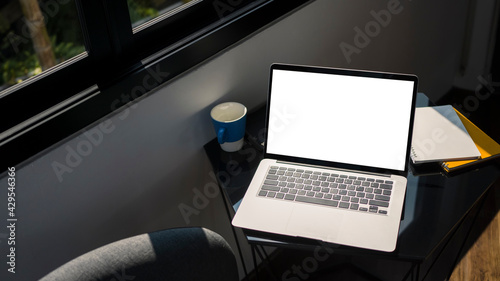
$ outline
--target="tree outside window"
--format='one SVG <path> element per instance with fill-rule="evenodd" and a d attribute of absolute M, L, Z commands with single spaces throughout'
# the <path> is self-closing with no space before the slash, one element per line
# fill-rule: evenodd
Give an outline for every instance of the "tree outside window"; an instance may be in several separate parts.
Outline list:
<path fill-rule="evenodd" d="M 7 89 L 11 86 L 21 82 L 85 51 L 80 24 L 79 24 L 75 1 L 33 0 L 11 0 L 0 4 L 0 67 L 1 71 L 0 82 L 0 91 Z"/>

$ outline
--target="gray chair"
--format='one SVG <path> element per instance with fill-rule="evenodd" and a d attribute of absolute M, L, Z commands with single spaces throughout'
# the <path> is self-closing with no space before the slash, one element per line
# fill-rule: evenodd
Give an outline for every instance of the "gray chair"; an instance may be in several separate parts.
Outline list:
<path fill-rule="evenodd" d="M 206 280 L 235 281 L 239 279 L 235 256 L 227 242 L 218 234 L 207 229 L 196 227 L 189 228 L 177 228 L 139 235 L 108 244 L 78 257 L 59 267 L 41 279 L 45 281 L 60 280 L 68 281 L 79 280 L 101 280 L 105 281 L 124 280 Z"/>

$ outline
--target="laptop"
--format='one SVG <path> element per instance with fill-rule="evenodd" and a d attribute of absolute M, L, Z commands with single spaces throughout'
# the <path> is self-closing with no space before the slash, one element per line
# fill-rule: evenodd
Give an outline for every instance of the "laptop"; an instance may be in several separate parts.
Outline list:
<path fill-rule="evenodd" d="M 266 234 L 313 239 L 325 242 L 387 252 L 393 252 L 396 247 L 407 183 L 408 161 L 410 152 L 418 77 L 413 75 L 282 64 L 273 64 L 270 69 L 270 77 L 267 107 L 266 133 L 263 159 L 260 163 L 232 221 L 234 226 Z"/>

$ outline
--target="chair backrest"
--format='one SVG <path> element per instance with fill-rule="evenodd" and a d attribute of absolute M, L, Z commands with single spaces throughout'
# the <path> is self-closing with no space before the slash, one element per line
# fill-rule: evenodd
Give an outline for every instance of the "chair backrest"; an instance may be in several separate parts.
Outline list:
<path fill-rule="evenodd" d="M 190 228 L 177 228 L 139 235 L 111 243 L 89 252 L 72 260 L 56 269 L 41 279 L 43 281 L 62 280 L 66 281 L 81 280 L 104 280 L 108 281 L 119 280 L 211 280 L 234 281 L 239 280 L 236 259 L 228 243 L 218 234 L 205 228 L 194 227 Z"/>

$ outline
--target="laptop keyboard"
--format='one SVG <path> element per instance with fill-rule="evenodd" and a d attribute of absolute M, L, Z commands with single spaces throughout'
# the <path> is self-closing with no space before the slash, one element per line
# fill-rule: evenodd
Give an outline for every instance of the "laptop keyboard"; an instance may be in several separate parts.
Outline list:
<path fill-rule="evenodd" d="M 387 208 L 389 205 L 393 185 L 393 181 L 360 176 L 347 175 L 338 173 L 332 173 L 312 171 L 305 169 L 299 169 L 275 166 L 271 166 L 259 191 L 258 196 L 291 201 L 323 205 L 337 208 L 369 213 L 387 214 Z"/>

